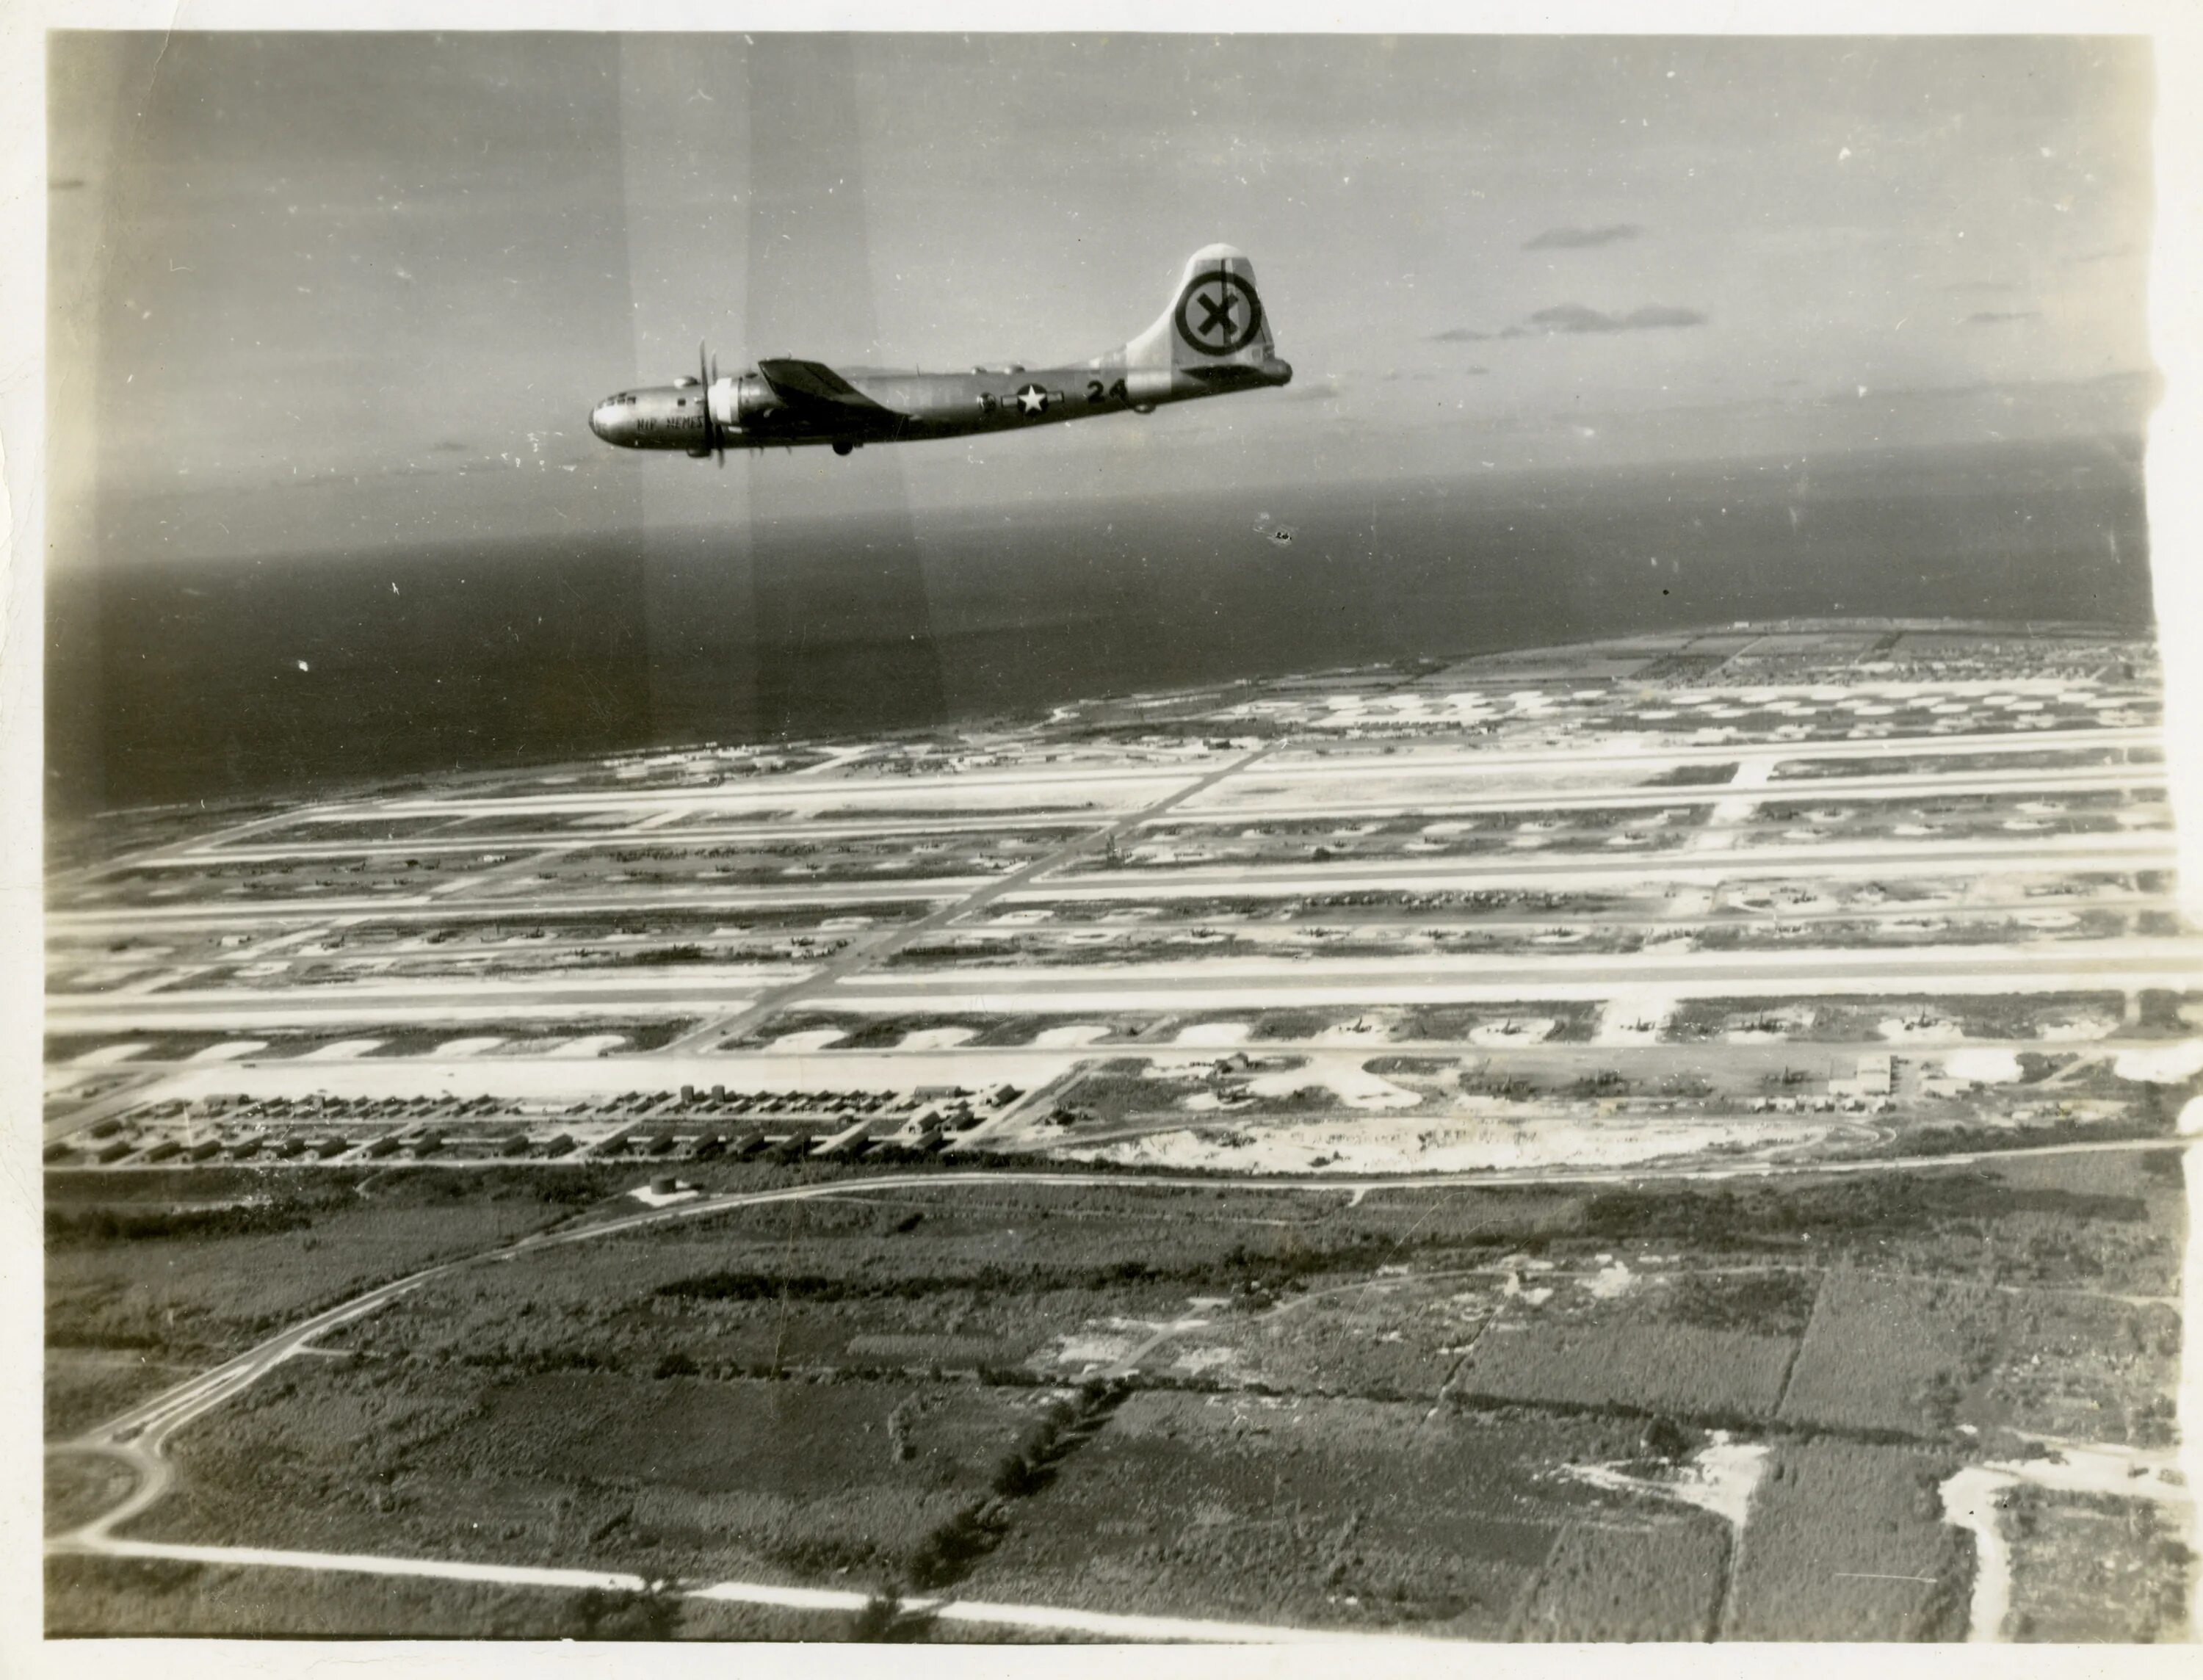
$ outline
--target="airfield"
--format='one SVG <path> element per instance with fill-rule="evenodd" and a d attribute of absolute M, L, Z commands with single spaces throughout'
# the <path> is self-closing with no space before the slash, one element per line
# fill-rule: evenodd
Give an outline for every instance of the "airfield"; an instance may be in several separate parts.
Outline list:
<path fill-rule="evenodd" d="M 1047 717 L 900 737 L 653 752 L 240 806 L 126 811 L 54 839 L 48 891 L 49 1627 L 187 1632 L 1118 1638 L 2165 1638 L 2186 1636 L 2190 1502 L 2177 1466 L 2182 1107 L 2203 1083 L 2203 956 L 2175 904 L 2155 650 L 2084 626 L 1882 622 L 1746 625 L 1067 704 Z"/>

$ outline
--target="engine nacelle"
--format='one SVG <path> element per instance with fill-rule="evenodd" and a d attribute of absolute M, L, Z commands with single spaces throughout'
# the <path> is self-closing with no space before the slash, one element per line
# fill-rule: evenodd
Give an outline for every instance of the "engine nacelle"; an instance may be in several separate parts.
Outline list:
<path fill-rule="evenodd" d="M 770 421 L 773 417 L 786 413 L 787 404 L 760 374 L 747 374 L 735 380 L 733 423 L 745 427 Z"/>

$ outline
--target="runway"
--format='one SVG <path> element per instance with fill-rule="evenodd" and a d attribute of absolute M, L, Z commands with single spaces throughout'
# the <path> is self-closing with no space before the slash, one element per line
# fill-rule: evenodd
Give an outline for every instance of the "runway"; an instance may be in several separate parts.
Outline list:
<path fill-rule="evenodd" d="M 1674 997 L 1855 995 L 1938 992 L 1968 994 L 2188 987 L 2203 983 L 2203 961 L 2186 940 L 2132 940 L 2121 945 L 1978 946 L 1905 951 L 1825 948 L 1700 955 L 1639 952 L 1510 958 L 1419 954 L 1399 958 L 1213 960 L 1037 968 L 938 969 L 924 974 L 853 974 L 805 989 L 786 1006 L 880 1011 L 1082 1013 L 1223 1007 L 1291 1007 L 1327 1003 L 1414 1004 L 1607 997 L 1620 984 L 1657 988 Z M 441 981 L 415 987 L 280 991 L 259 998 L 239 990 L 115 997 L 56 995 L 49 1001 L 48 1030 L 59 1033 L 295 1029 L 340 1024 L 499 1022 L 724 1013 L 748 1009 L 762 994 L 754 976 L 718 978 L 700 965 L 676 977 L 655 973 L 605 980 Z"/>

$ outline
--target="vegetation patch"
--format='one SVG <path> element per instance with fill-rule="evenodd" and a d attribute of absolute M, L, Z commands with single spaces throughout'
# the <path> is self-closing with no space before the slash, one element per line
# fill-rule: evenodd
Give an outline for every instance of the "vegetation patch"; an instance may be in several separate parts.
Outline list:
<path fill-rule="evenodd" d="M 1963 1639 L 1970 1608 L 1973 1553 L 1971 1536 L 1943 1522 L 1937 1487 L 1957 1466 L 1956 1460 L 1928 1453 L 1824 1440 L 1778 1441 L 1755 1496 L 1742 1541 L 1724 1638 L 1751 1640 L 1882 1641 Z"/>
<path fill-rule="evenodd" d="M 1731 781 L 1739 767 L 1739 762 L 1721 763 L 1688 763 L 1679 764 L 1646 778 L 1641 785 L 1648 787 L 1725 785 Z"/>
<path fill-rule="evenodd" d="M 901 1573 L 928 1536 L 983 1493 L 1000 1457 L 1045 1394 L 906 1382 L 724 1381 L 577 1370 L 510 1375 L 436 1361 L 301 1362 L 225 1413 L 221 1430 L 192 1431 L 174 1443 L 180 1486 L 135 1526 L 149 1536 L 205 1542 L 425 1554 L 689 1577 L 832 1583 Z"/>
<path fill-rule="evenodd" d="M 1775 1268 L 1744 1272 L 1686 1271 L 1678 1276 L 1659 1303 L 1660 1316 L 1673 1323 L 1721 1331 L 1746 1330 L 1764 1336 L 1793 1336 L 1802 1334 L 1809 1322 L 1821 1281 L 1818 1271 Z"/>
<path fill-rule="evenodd" d="M 2187 1579 L 2195 1560 L 2176 1518 L 2153 1501 L 2023 1486 L 2011 1490 L 2003 1518 L 2011 1547 L 2012 1613 L 2004 1632 L 2016 1642 L 2148 1643 L 2188 1636 Z"/>
<path fill-rule="evenodd" d="M 1557 1642 L 1698 1640 L 1710 1636 L 1719 1615 L 1730 1547 L 1726 1525 L 1707 1513 L 1670 1516 L 1603 1516 L 1572 1523 L 1563 1532 L 1509 1632 L 1515 1640 Z"/>
<path fill-rule="evenodd" d="M 1108 1429 L 1063 1468 L 1050 1488 L 1020 1506 L 1016 1524 L 965 1583 L 972 1597 L 1326 1625 L 1401 1628 L 1468 1637 L 1497 1638 L 1560 1530 L 1599 1501 L 1598 1494 L 1544 1473 L 1556 1461 L 1626 1453 L 1635 1431 L 1599 1420 L 1511 1414 L 1429 1419 L 1427 1405 L 1142 1393 L 1125 1403 Z"/>
<path fill-rule="evenodd" d="M 95 1426 L 199 1372 L 203 1362 L 166 1359 L 148 1348 L 48 1347 L 43 1359 L 44 1433 L 47 1441 L 64 1441 Z"/>
<path fill-rule="evenodd" d="M 1887 1276 L 1839 1269 L 1827 1277 L 1800 1348 L 1780 1414 L 1787 1421 L 1857 1430 L 1934 1436 L 1952 1428 L 1967 1391 L 1990 1371 L 2002 1333 L 2005 1301 L 1995 1293 L 1955 1282 Z"/>
<path fill-rule="evenodd" d="M 206 1175 L 196 1182 L 177 1174 L 148 1174 L 126 1186 L 88 1179 L 60 1193 L 47 1211 L 56 1237 L 47 1253 L 45 1341 L 53 1347 L 133 1350 L 192 1365 L 209 1363 L 320 1308 L 437 1260 L 460 1257 L 549 1224 L 571 1211 L 560 1194 L 592 1191 L 585 1176 L 562 1188 L 552 1175 L 460 1175 L 423 1170 L 371 1179 L 368 1173 Z M 177 1200 L 186 1184 L 198 1198 L 232 1192 L 215 1206 Z"/>
<path fill-rule="evenodd" d="M 1993 1372 L 1965 1400 L 1960 1417 L 1984 1426 L 1999 1424 L 2039 1434 L 2149 1447 L 2171 1446 L 2176 1438 L 2176 1403 L 2183 1335 L 2179 1309 L 2172 1301 L 2142 1303 L 2064 1292 L 2027 1291 L 2008 1300 L 2004 1340 Z"/>
<path fill-rule="evenodd" d="M 119 1503 L 136 1484 L 137 1472 L 128 1463 L 101 1453 L 74 1452 L 48 1453 L 44 1461 L 44 1533 L 50 1536 L 71 1531 Z"/>
<path fill-rule="evenodd" d="M 1683 1323 L 1647 1323 L 1626 1318 L 1588 1325 L 1539 1322 L 1512 1329 L 1503 1320 L 1479 1338 L 1453 1383 L 1453 1391 L 1467 1397 L 1612 1408 L 1635 1412 L 1674 1412 L 1713 1421 L 1745 1420 L 1771 1414 L 1779 1399 L 1793 1346 L 1788 1340 L 1736 1330 L 1699 1329 Z"/>

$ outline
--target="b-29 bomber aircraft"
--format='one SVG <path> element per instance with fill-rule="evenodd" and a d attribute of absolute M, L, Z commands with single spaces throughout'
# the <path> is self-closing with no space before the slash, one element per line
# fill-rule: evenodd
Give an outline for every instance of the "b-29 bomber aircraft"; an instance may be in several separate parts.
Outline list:
<path fill-rule="evenodd" d="M 842 457 L 868 443 L 920 440 L 1008 430 L 1125 411 L 1149 414 L 1160 404 L 1286 384 L 1292 368 L 1275 356 L 1270 325 L 1247 256 L 1221 243 L 1205 247 L 1188 261 L 1172 304 L 1149 328 L 1122 347 L 1082 364 L 1032 371 L 1014 364 L 947 374 L 844 368 L 790 357 L 760 359 L 752 371 L 722 378 L 700 347 L 699 374 L 664 386 L 623 392 L 597 405 L 589 417 L 592 432 L 615 446 L 724 458 L 724 451 L 827 444 Z"/>

